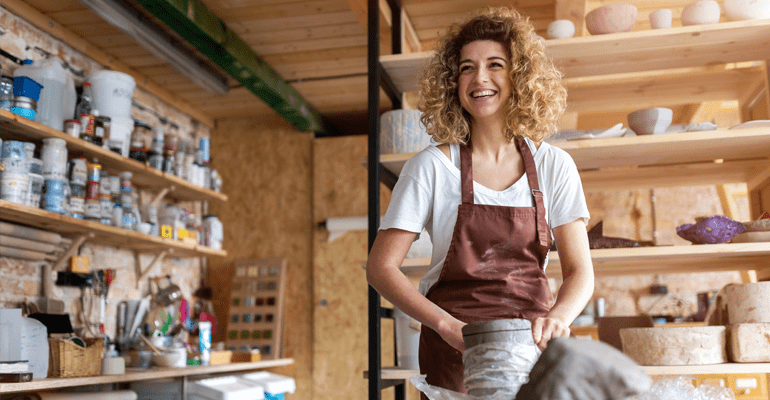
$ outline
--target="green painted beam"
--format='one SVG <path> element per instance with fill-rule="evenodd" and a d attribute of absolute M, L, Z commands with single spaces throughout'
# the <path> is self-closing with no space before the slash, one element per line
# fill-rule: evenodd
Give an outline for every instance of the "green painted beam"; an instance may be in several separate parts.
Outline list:
<path fill-rule="evenodd" d="M 212 12 L 199 0 L 137 0 L 143 7 L 166 24 L 244 86 L 275 110 L 300 131 L 309 132 L 329 133 L 332 129 L 314 107 L 286 82 L 266 63 L 233 31 L 217 16 Z"/>

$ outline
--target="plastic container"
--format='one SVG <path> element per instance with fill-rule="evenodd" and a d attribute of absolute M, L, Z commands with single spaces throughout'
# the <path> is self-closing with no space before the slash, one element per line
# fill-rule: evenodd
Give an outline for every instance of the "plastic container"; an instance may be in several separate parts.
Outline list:
<path fill-rule="evenodd" d="M 45 210 L 62 214 L 67 214 L 67 202 L 68 197 L 65 193 L 69 191 L 66 187 L 67 183 L 63 181 L 53 180 L 45 180 L 43 196 L 43 207 Z"/>
<path fill-rule="evenodd" d="M 247 399 L 260 400 L 266 397 L 262 387 L 251 381 L 246 380 L 233 376 L 224 376 L 220 377 L 210 378 L 189 382 L 187 394 L 189 400 L 234 400 Z"/>
<path fill-rule="evenodd" d="M 130 114 L 133 92 L 136 86 L 134 78 L 127 74 L 115 71 L 101 70 L 90 74 L 87 80 L 91 82 L 93 98 L 92 100 L 94 108 L 100 111 L 100 114 L 112 118 L 114 123 L 116 119 L 130 119 Z M 134 123 L 132 121 L 129 128 L 129 136 Z M 129 138 L 124 139 L 128 142 Z"/>
<path fill-rule="evenodd" d="M 46 326 L 36 319 L 21 317 L 21 359 L 29 361 L 29 369 L 33 374 L 33 379 L 42 379 L 47 378 L 49 357 L 49 346 L 47 338 L 48 332 Z"/>
<path fill-rule="evenodd" d="M 258 384 L 264 390 L 265 400 L 283 400 L 285 396 L 285 393 L 294 393 L 296 389 L 296 384 L 293 378 L 280 375 L 265 371 L 256 372 L 243 375 L 239 378 Z"/>
<path fill-rule="evenodd" d="M 0 176 L 0 199 L 22 205 L 28 205 L 27 195 L 29 190 L 30 180 L 29 174 L 26 172 L 16 172 L 5 170 Z"/>
<path fill-rule="evenodd" d="M 108 146 L 110 150 L 118 152 L 125 157 L 129 155 L 131 135 L 134 127 L 134 120 L 130 118 L 118 117 L 111 117 L 110 129 Z"/>
<path fill-rule="evenodd" d="M 25 64 L 14 71 L 14 77 L 27 76 L 43 86 L 38 99 L 33 96 L 27 96 L 38 100 L 36 121 L 59 131 L 63 129 L 65 119 L 72 118 L 72 109 L 67 109 L 76 95 L 74 88 L 74 83 L 70 86 L 71 78 L 62 66 L 61 60 L 53 57 L 36 61 L 24 60 Z"/>
<path fill-rule="evenodd" d="M 17 74 L 14 76 L 13 85 L 13 93 L 15 97 L 27 97 L 37 102 L 40 98 L 41 92 L 44 86 L 32 78 L 27 76 Z"/>
<path fill-rule="evenodd" d="M 223 225 L 216 215 L 207 215 L 203 217 L 204 237 L 205 237 L 204 244 L 215 250 L 222 250 L 223 232 Z"/>
<path fill-rule="evenodd" d="M 65 140 L 58 138 L 44 138 L 41 153 L 41 158 L 43 162 L 43 167 L 42 176 L 47 180 L 61 180 L 63 181 L 67 179 L 67 166 L 68 154 Z"/>
<path fill-rule="evenodd" d="M 44 182 L 44 178 L 40 174 L 29 173 L 29 183 L 27 197 L 27 205 L 31 207 L 39 208 L 42 196 Z"/>

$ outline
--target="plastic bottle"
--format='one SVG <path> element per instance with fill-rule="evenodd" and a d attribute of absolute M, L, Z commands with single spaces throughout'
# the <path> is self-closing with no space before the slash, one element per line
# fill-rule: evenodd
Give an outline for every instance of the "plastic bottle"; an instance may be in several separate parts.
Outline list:
<path fill-rule="evenodd" d="M 90 142 L 94 142 L 93 138 L 95 137 L 95 118 L 93 110 L 92 101 L 91 86 L 90 82 L 84 82 L 82 92 L 80 98 L 76 106 L 75 113 L 75 118 L 81 121 L 81 138 Z"/>
<path fill-rule="evenodd" d="M 164 161 L 163 153 L 164 141 L 164 130 L 160 127 L 155 127 L 153 138 L 148 155 L 148 165 L 153 168 L 160 170 L 162 170 Z"/>
<path fill-rule="evenodd" d="M 68 84 L 71 78 L 62 66 L 61 61 L 57 58 L 53 57 L 47 59 L 35 61 L 27 59 L 22 66 L 18 67 L 14 72 L 14 77 L 26 76 L 34 80 L 43 86 L 37 105 L 36 121 L 59 131 L 63 130 L 64 120 L 69 118 L 67 111 L 67 105 L 71 103 L 71 97 L 76 96 L 73 85 Z"/>

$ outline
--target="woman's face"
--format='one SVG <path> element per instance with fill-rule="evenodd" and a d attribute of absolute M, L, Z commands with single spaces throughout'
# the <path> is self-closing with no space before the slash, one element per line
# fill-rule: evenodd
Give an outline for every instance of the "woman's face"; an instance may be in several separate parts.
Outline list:
<path fill-rule="evenodd" d="M 474 121 L 491 118 L 501 118 L 511 95 L 511 86 L 509 78 L 510 64 L 504 48 L 499 42 L 488 40 L 481 40 L 468 43 L 460 51 L 458 93 L 461 105 L 471 116 Z"/>

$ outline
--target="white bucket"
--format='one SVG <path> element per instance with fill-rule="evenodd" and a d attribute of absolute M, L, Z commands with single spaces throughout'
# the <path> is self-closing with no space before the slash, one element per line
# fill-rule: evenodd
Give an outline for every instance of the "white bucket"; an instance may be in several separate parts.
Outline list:
<path fill-rule="evenodd" d="M 111 119 L 109 145 L 111 149 L 116 142 L 120 142 L 121 155 L 128 157 L 130 145 L 130 138 L 134 125 L 134 120 L 130 118 L 124 118 L 113 118 Z"/>
<path fill-rule="evenodd" d="M 127 74 L 119 72 L 106 70 L 100 70 L 89 75 L 88 80 L 92 85 L 93 105 L 94 109 L 98 110 L 101 115 L 110 117 L 114 125 L 115 119 L 122 118 L 126 119 L 130 118 L 130 114 L 133 91 L 136 85 L 134 78 Z"/>
<path fill-rule="evenodd" d="M 395 324 L 396 336 L 397 360 L 397 364 L 399 368 L 403 368 L 411 370 L 419 370 L 419 363 L 418 358 L 420 331 L 420 324 L 400 310 L 394 307 L 393 311 Z"/>

